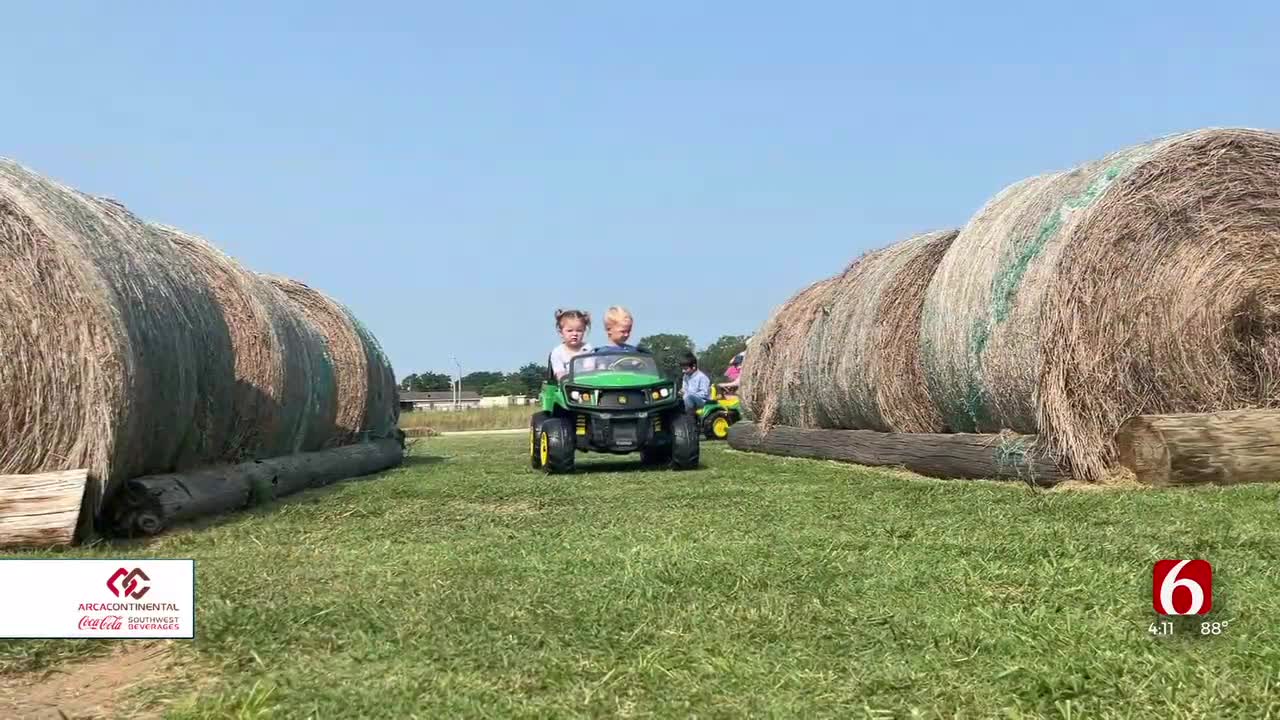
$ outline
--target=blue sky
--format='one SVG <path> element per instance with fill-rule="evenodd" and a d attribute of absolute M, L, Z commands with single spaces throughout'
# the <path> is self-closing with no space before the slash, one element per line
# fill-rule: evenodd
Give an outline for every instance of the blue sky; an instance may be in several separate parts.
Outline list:
<path fill-rule="evenodd" d="M 380 338 L 398 373 L 443 370 L 511 369 L 544 356 L 557 342 L 552 319 L 556 306 L 582 306 L 598 317 L 614 302 L 635 310 L 638 334 L 681 331 L 703 347 L 722 334 L 751 333 L 800 286 L 837 272 L 859 254 L 925 230 L 962 225 L 991 195 L 1020 178 L 1073 165 L 1158 135 L 1207 126 L 1280 127 L 1280 57 L 1274 41 L 1280 10 L 1265 3 L 1235 3 L 1227 13 L 1205 3 L 875 3 L 499 3 L 221 3 L 204 10 L 161 3 L 67 2 L 8 6 L 0 43 L 1 153 L 81 190 L 115 197 L 141 216 L 201 234 L 256 271 L 287 275 L 311 284 L 350 306 Z M 604 340 L 598 320 L 590 340 Z"/>

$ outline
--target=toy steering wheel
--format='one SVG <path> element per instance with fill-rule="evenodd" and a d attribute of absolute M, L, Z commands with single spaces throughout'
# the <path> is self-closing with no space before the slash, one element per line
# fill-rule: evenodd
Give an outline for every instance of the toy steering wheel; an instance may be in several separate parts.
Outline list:
<path fill-rule="evenodd" d="M 628 369 L 640 369 L 646 366 L 645 365 L 644 361 L 638 358 L 621 358 L 610 365 L 610 370 L 619 369 L 625 366 L 629 366 Z"/>

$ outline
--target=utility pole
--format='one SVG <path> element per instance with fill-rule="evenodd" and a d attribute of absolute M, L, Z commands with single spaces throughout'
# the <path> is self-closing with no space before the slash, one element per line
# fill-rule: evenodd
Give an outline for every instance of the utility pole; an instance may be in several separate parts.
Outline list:
<path fill-rule="evenodd" d="M 455 364 L 457 371 L 455 383 L 454 402 L 454 409 L 456 410 L 460 409 L 461 385 L 462 376 L 460 364 L 455 356 L 452 358 Z"/>

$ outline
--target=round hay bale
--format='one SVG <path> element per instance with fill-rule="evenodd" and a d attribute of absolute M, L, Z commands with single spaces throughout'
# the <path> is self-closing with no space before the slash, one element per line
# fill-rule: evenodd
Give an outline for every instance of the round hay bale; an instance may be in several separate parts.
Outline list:
<path fill-rule="evenodd" d="M 919 328 L 925 293 L 937 265 L 959 231 L 945 230 L 921 234 L 861 257 L 848 268 L 829 295 L 824 319 L 814 323 L 811 333 L 822 337 L 810 341 L 819 348 L 805 363 L 818 372 L 808 391 L 816 398 L 818 427 L 874 430 L 886 432 L 941 432 L 942 420 L 925 387 L 921 365 Z"/>
<path fill-rule="evenodd" d="M 940 264 L 927 293 L 921 335 L 928 386 L 951 430 L 993 432 L 1006 429 L 1037 434 L 1084 479 L 1101 480 L 1116 459 L 1111 437 L 1123 418 L 1140 413 L 1200 412 L 1280 403 L 1280 341 L 1280 289 L 1274 279 L 1280 263 L 1280 136 L 1264 131 L 1211 129 L 1171 136 L 1123 150 L 1070 171 L 1031 178 L 1010 186 L 985 206 L 961 232 Z"/>
<path fill-rule="evenodd" d="M 344 306 L 345 311 L 360 337 L 366 354 L 368 373 L 368 395 L 364 419 L 360 427 L 362 433 L 373 439 L 392 437 L 397 429 L 400 412 L 398 388 L 393 367 L 375 336 Z"/>
<path fill-rule="evenodd" d="M 270 458 L 297 452 L 306 445 L 308 405 L 312 400 L 309 389 L 312 384 L 310 355 L 320 350 L 314 336 L 299 329 L 301 319 L 265 281 L 203 239 L 170 226 L 152 225 L 153 230 L 173 243 L 185 257 L 187 264 L 210 288 L 225 321 L 234 356 L 233 387 L 225 394 L 230 400 L 226 415 L 232 429 L 217 453 L 217 460 L 233 463 Z"/>
<path fill-rule="evenodd" d="M 755 421 L 765 430 L 775 424 L 805 426 L 805 421 L 810 420 L 813 412 L 812 400 L 806 393 L 803 372 L 809 331 L 822 312 L 826 296 L 835 279 L 829 278 L 814 283 L 795 295 L 777 309 L 754 336 L 750 361 L 744 364 L 740 380 L 739 392 L 745 416 Z"/>
<path fill-rule="evenodd" d="M 337 446 L 339 402 L 338 372 L 330 353 L 328 336 L 313 320 L 304 307 L 285 291 L 291 280 L 261 275 L 262 295 L 279 335 L 282 352 L 289 356 L 288 362 L 299 371 L 287 374 L 281 408 L 285 411 L 282 422 L 289 444 L 288 453 L 309 452 Z"/>
<path fill-rule="evenodd" d="M 1116 176 L 1074 222 L 1044 303 L 1038 417 L 1042 430 L 1085 479 L 1102 480 L 1116 461 L 1113 435 L 1124 419 L 1135 414 L 1197 412 L 1280 406 L 1280 193 L 1280 134 L 1248 129 L 1208 129 L 1165 138 L 1119 156 L 1105 171 Z"/>
<path fill-rule="evenodd" d="M 369 350 L 365 338 L 352 320 L 352 316 L 345 308 L 322 293 L 296 280 L 272 276 L 264 276 L 267 281 L 284 294 L 302 316 L 318 331 L 323 341 L 323 347 L 333 375 L 331 396 L 336 404 L 334 426 L 323 441 L 325 447 L 348 444 L 357 440 L 365 429 L 371 395 L 381 394 L 381 383 L 371 382 Z"/>
<path fill-rule="evenodd" d="M 229 336 L 209 288 L 192 274 L 178 249 L 114 201 L 92 197 L 40 176 L 11 160 L 0 160 L 0 263 L 6 270 L 0 282 L 0 343 L 8 355 L 0 365 L 0 473 L 20 474 L 85 467 L 91 476 L 85 503 L 91 517 L 122 480 L 142 474 L 167 472 L 215 454 L 229 428 L 220 409 L 232 361 Z"/>

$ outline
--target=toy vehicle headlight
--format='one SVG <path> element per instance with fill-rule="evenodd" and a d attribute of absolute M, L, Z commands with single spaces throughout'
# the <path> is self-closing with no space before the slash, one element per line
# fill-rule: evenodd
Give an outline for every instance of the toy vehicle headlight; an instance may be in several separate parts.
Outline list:
<path fill-rule="evenodd" d="M 670 396 L 671 392 L 670 388 L 666 387 L 662 387 L 659 392 L 661 397 L 665 398 Z"/>
<path fill-rule="evenodd" d="M 571 390 L 569 394 L 571 399 L 578 402 L 581 398 L 581 394 L 578 390 L 574 389 L 575 390 Z"/>

